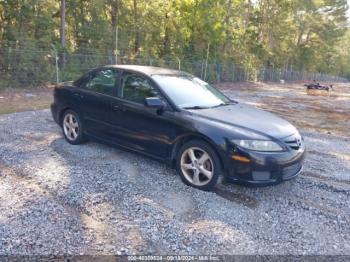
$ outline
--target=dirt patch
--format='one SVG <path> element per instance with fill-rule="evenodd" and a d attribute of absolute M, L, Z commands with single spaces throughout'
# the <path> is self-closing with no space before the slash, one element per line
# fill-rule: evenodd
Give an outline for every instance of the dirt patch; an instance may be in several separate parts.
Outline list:
<path fill-rule="evenodd" d="M 317 131 L 330 134 L 335 134 L 348 137 L 350 128 L 350 84 L 346 83 L 334 84 L 334 91 L 330 92 L 328 96 L 308 95 L 306 89 L 303 85 L 305 83 L 288 83 L 284 84 L 272 83 L 223 83 L 216 86 L 232 98 L 277 114 L 288 120 L 300 128 L 312 131 Z"/>
<path fill-rule="evenodd" d="M 0 114 L 5 114 L 24 111 L 29 111 L 43 109 L 48 108 L 52 102 L 52 92 L 53 88 L 47 87 L 37 87 L 39 88 L 21 89 L 10 89 L 0 90 Z"/>
<path fill-rule="evenodd" d="M 350 185 L 350 181 L 348 180 L 334 178 L 326 177 L 322 175 L 313 172 L 307 171 L 305 171 L 301 173 L 301 175 L 309 177 L 316 178 L 321 180 L 333 182 L 342 183 Z"/>

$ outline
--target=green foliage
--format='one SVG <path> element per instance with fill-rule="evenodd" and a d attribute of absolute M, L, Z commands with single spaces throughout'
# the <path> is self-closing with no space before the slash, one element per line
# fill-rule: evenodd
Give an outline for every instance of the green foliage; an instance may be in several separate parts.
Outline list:
<path fill-rule="evenodd" d="M 0 0 L 0 48 L 2 48 L 0 59 L 2 70 L 8 71 L 14 64 L 20 67 L 18 81 L 22 82 L 32 74 L 39 79 L 55 79 L 55 73 L 51 71 L 55 64 L 53 60 L 28 51 L 52 50 L 54 48 L 60 53 L 65 51 L 67 55 L 66 62 L 60 65 L 62 70 L 61 75 L 63 79 L 68 79 L 89 68 L 100 64 L 113 62 L 116 43 L 116 32 L 118 26 L 118 59 L 124 63 L 135 63 L 139 61 L 148 64 L 152 64 L 152 58 L 159 65 L 176 67 L 178 59 L 182 61 L 182 68 L 203 75 L 203 62 L 206 58 L 209 45 L 208 63 L 217 71 L 224 73 L 236 63 L 246 70 L 251 80 L 258 77 L 254 69 L 265 67 L 334 74 L 350 77 L 350 40 L 346 14 L 348 7 L 346 0 L 185 0 L 96 0 L 92 1 L 82 0 L 66 0 L 66 45 L 63 49 L 60 43 L 60 0 Z M 8 60 L 4 49 L 8 47 L 27 51 L 21 55 L 17 55 L 13 61 Z M 88 61 L 84 55 L 96 55 L 94 61 Z M 217 78 L 210 70 L 208 77 Z"/>

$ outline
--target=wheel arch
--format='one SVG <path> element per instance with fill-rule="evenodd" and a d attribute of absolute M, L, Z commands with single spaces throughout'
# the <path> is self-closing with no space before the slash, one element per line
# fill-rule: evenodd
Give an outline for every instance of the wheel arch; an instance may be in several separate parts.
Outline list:
<path fill-rule="evenodd" d="M 72 111 L 76 112 L 73 108 L 69 106 L 66 106 L 62 108 L 59 112 L 58 119 L 59 121 L 59 125 L 62 126 L 62 122 L 64 113 L 68 110 L 72 110 Z"/>
<path fill-rule="evenodd" d="M 223 172 L 225 169 L 225 164 L 219 151 L 217 147 L 213 141 L 208 137 L 205 136 L 201 134 L 194 133 L 190 133 L 190 134 L 183 135 L 177 138 L 175 142 L 172 147 L 170 159 L 171 161 L 171 165 L 174 167 L 176 163 L 176 159 L 178 152 L 182 145 L 192 140 L 201 140 L 209 144 L 217 155 Z"/>

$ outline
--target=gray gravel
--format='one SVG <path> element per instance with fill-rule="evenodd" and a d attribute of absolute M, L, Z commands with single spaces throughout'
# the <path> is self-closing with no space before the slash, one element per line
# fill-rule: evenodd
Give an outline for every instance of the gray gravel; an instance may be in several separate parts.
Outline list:
<path fill-rule="evenodd" d="M 204 192 L 185 186 L 173 170 L 162 164 L 139 155 L 91 142 L 78 146 L 72 146 L 65 142 L 58 126 L 54 123 L 48 110 L 32 112 L 26 112 L 0 116 L 0 255 L 53 254 L 284 254 L 350 254 L 350 139 L 308 132 L 303 132 L 309 151 L 304 172 L 296 179 L 277 186 L 264 188 L 250 188 L 229 184 L 222 185 L 217 192 Z"/>

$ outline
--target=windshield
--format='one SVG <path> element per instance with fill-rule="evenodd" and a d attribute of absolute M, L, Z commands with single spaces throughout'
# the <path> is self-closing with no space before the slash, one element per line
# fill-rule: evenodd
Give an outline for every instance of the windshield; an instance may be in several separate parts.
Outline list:
<path fill-rule="evenodd" d="M 176 105 L 181 108 L 188 109 L 196 109 L 213 107 L 230 103 L 229 99 L 216 89 L 200 79 L 190 75 L 152 75 L 153 78 Z"/>

